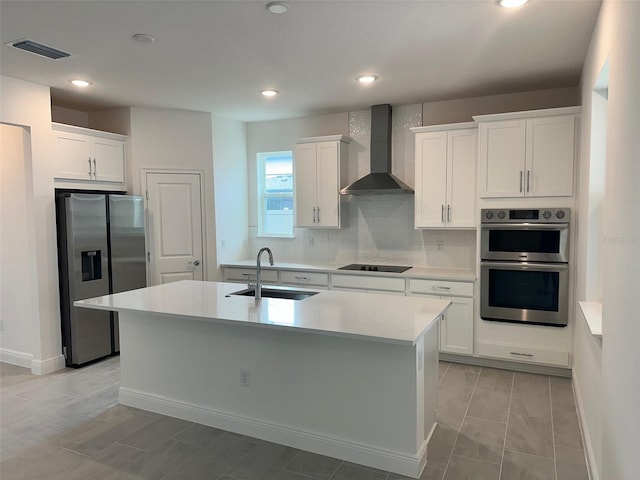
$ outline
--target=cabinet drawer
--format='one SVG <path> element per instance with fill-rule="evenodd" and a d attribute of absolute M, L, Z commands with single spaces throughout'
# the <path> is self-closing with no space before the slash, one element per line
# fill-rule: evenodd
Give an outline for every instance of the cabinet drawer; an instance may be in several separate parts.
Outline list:
<path fill-rule="evenodd" d="M 303 285 L 310 285 L 315 286 L 328 287 L 328 273 L 321 273 L 302 271 L 280 271 L 280 281 L 282 284 Z"/>
<path fill-rule="evenodd" d="M 473 297 L 473 282 L 467 282 L 441 281 L 437 280 L 409 279 L 409 292 L 412 293 L 438 295 L 448 295 Z"/>
<path fill-rule="evenodd" d="M 231 281 L 255 282 L 256 278 L 256 268 L 232 268 L 226 267 L 224 270 L 224 281 Z M 273 269 L 263 269 L 261 272 L 261 281 L 265 283 L 278 284 L 278 271 Z"/>
<path fill-rule="evenodd" d="M 568 367 L 569 363 L 569 355 L 567 351 L 542 349 L 541 348 L 485 342 L 478 342 L 478 354 L 481 356 L 491 357 L 531 363 L 539 363 L 564 367 Z"/>
<path fill-rule="evenodd" d="M 379 291 L 400 292 L 404 294 L 405 288 L 405 278 L 399 278 L 381 277 L 354 275 L 348 275 L 332 274 L 332 288 Z"/>

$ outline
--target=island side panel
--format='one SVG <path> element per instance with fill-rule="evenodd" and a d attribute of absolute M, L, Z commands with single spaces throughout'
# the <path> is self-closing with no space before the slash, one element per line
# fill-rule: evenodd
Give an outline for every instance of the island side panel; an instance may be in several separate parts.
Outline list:
<path fill-rule="evenodd" d="M 416 394 L 420 377 L 416 369 L 416 346 L 395 344 L 323 335 L 168 317 L 139 313 L 121 312 L 120 319 L 122 387 L 120 397 L 122 403 L 277 442 L 409 475 L 416 476 L 422 442 L 417 441 L 422 427 L 417 411 L 424 409 Z M 249 386 L 241 386 L 242 370 L 248 370 Z M 437 383 L 437 359 L 434 376 Z"/>

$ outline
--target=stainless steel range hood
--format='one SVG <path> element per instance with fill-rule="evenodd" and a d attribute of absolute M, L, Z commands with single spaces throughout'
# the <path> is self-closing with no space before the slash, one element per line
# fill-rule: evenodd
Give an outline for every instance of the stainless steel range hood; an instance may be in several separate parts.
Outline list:
<path fill-rule="evenodd" d="M 341 194 L 357 195 L 413 193 L 412 189 L 391 173 L 391 126 L 392 110 L 390 104 L 372 105 L 371 112 L 370 173 L 342 189 Z"/>

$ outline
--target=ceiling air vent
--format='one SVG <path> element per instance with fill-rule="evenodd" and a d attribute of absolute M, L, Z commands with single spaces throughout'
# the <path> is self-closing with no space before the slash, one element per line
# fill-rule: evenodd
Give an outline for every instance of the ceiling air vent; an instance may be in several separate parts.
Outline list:
<path fill-rule="evenodd" d="M 72 54 L 57 49 L 34 41 L 29 39 L 21 39 L 9 44 L 16 48 L 51 59 L 55 60 L 72 56 Z"/>

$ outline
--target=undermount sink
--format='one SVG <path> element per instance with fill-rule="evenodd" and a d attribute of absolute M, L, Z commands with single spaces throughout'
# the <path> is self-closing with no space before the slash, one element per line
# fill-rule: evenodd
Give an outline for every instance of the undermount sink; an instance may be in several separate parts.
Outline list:
<path fill-rule="evenodd" d="M 320 292 L 303 291 L 297 290 L 289 290 L 269 288 L 262 287 L 262 297 L 273 298 L 296 300 L 302 300 L 308 297 L 315 295 Z M 248 296 L 255 297 L 255 288 L 249 288 L 234 292 L 229 295 Z"/>

